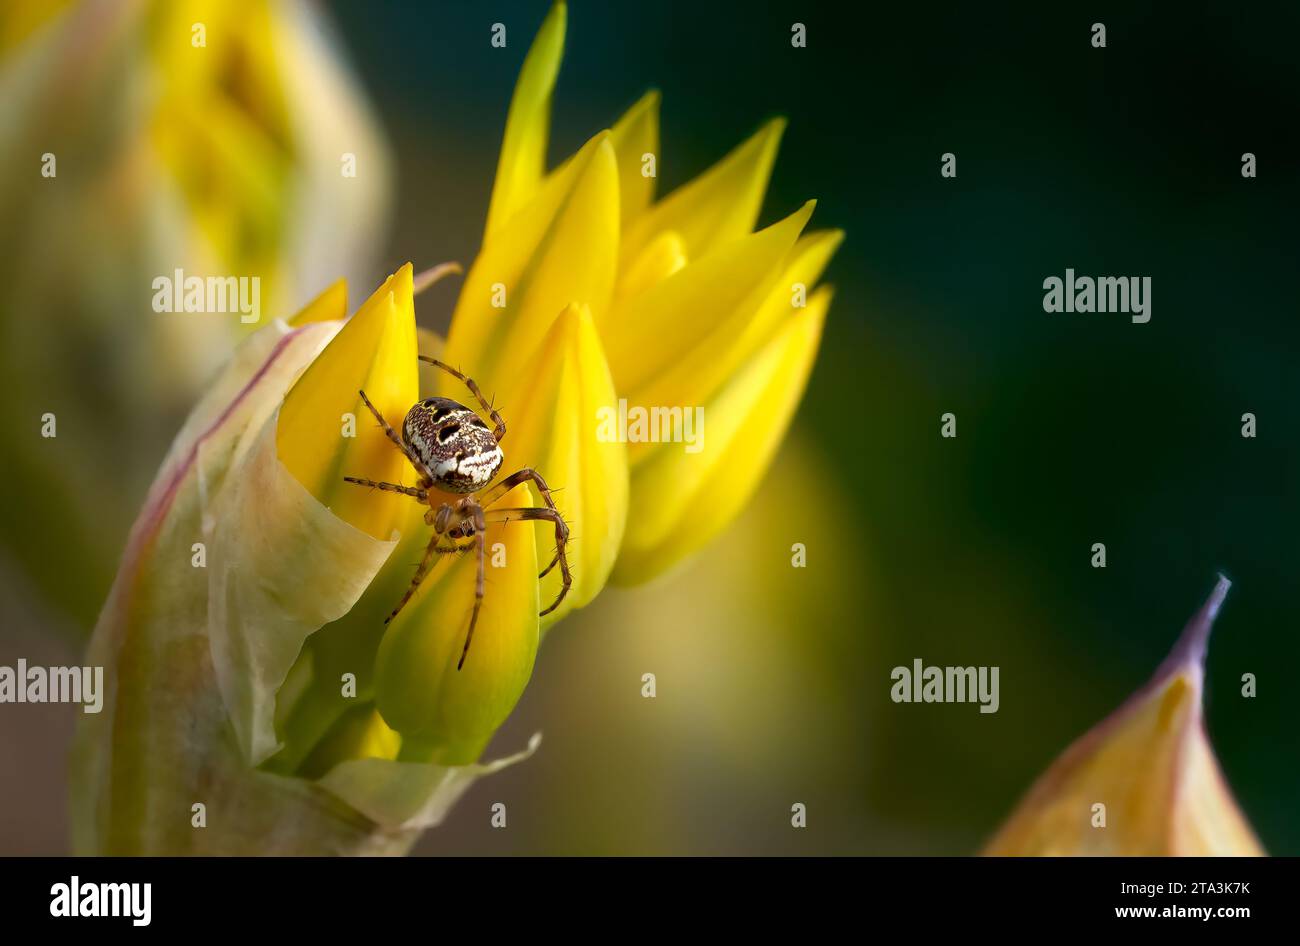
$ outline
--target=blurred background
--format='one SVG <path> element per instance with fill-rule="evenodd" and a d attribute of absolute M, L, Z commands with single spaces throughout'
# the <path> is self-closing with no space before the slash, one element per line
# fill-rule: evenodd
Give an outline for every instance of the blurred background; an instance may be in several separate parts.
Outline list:
<path fill-rule="evenodd" d="M 528 691 L 487 755 L 511 753 L 540 729 L 545 741 L 534 759 L 476 784 L 447 823 L 420 842 L 421 853 L 972 854 L 1050 761 L 1148 678 L 1222 571 L 1235 582 L 1211 644 L 1207 680 L 1208 733 L 1238 800 L 1270 853 L 1300 854 L 1300 752 L 1293 676 L 1300 663 L 1300 419 L 1297 415 L 1296 218 L 1300 189 L 1295 7 L 1259 17 L 1209 4 L 955 11 L 850 8 L 813 2 L 637 5 L 574 1 L 553 115 L 552 161 L 564 158 L 651 87 L 663 90 L 659 194 L 697 175 L 774 113 L 790 117 L 762 224 L 818 197 L 813 225 L 848 231 L 827 279 L 838 287 L 821 356 L 795 427 L 758 497 L 725 536 L 674 574 L 633 592 L 613 588 L 549 633 Z M 177 104 L 149 91 L 159 72 L 148 4 L 98 3 L 82 41 L 60 61 L 33 49 L 66 4 L 8 4 L 0 17 L 0 168 L 0 307 L 8 388 L 0 422 L 0 663 L 76 664 L 141 497 L 196 389 L 238 338 L 213 327 L 158 337 L 149 284 L 153 248 L 193 241 L 196 273 L 216 257 L 232 272 L 267 273 L 283 313 L 346 273 L 354 304 L 401 262 L 471 261 L 479 243 L 512 85 L 546 3 L 273 3 L 265 22 L 229 2 L 250 36 L 217 75 L 188 78 Z M 75 707 L 0 705 L 0 854 L 64 853 L 67 755 Z M 890 702 L 890 669 L 919 657 L 928 664 L 1001 666 L 1001 709 Z M 1042 312 L 1043 278 L 1075 272 L 1152 276 L 1152 319 Z M 179 128 L 197 95 L 216 96 L 250 143 L 195 178 L 169 172 Z M 88 128 L 32 93 L 41 69 L 59 67 L 55 94 L 103 119 Z M 446 281 L 417 300 L 421 323 L 444 331 L 458 286 Z M 45 150 L 80 189 L 54 206 L 37 173 Z M 356 151 L 364 194 L 339 190 L 336 154 Z M 42 412 L 58 411 L 58 441 L 39 437 Z M 232 202 L 250 208 L 235 224 L 211 216 Z M 507 804 L 508 831 L 490 828 L 493 803 Z M 808 568 L 790 568 L 791 543 L 807 545 Z M 507 24 L 507 48 L 489 47 L 492 22 Z M 957 415 L 958 438 L 939 437 L 942 413 Z M 807 805 L 807 830 L 790 829 L 793 803 Z M 1258 178 L 1241 178 L 1244 151 L 1258 155 Z M 790 47 L 793 22 L 807 25 L 808 48 Z M 958 177 L 940 178 L 942 153 L 956 154 Z M 1092 543 L 1106 543 L 1107 568 L 1090 567 Z M 1241 438 L 1242 413 L 1257 415 L 1258 437 Z M 1245 672 L 1260 680 L 1255 700 L 1239 696 Z M 642 674 L 657 674 L 657 698 L 641 697 Z M 1107 49 L 1089 45 L 1096 21 L 1107 25 Z"/>

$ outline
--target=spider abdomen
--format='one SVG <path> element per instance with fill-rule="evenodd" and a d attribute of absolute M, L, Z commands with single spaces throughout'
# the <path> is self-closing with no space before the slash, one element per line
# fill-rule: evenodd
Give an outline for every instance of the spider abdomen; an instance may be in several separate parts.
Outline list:
<path fill-rule="evenodd" d="M 451 399 L 439 397 L 423 399 L 407 412 L 402 429 L 402 438 L 422 463 L 438 488 L 452 493 L 472 493 L 492 482 L 503 461 L 503 454 L 492 431 L 475 411 Z"/>

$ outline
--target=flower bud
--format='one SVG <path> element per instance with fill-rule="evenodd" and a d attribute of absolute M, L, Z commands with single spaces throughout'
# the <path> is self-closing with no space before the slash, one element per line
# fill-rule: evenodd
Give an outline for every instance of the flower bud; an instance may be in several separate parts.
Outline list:
<path fill-rule="evenodd" d="M 1035 784 L 984 851 L 990 855 L 1260 856 L 1265 853 L 1234 799 L 1207 738 L 1202 714 L 1203 666 L 1210 629 L 1231 583 L 1221 577 L 1208 601 L 1187 626 L 1184 633 L 1151 681 L 1108 717 L 1070 746 Z"/>

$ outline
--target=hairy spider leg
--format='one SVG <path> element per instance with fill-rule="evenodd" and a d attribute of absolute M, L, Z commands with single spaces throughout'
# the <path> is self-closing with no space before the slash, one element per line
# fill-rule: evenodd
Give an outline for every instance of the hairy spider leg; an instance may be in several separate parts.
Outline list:
<path fill-rule="evenodd" d="M 433 477 L 418 457 L 402 439 L 371 402 L 363 390 L 359 390 L 359 394 L 365 405 L 371 412 L 380 424 L 389 440 L 399 449 L 421 476 L 421 486 L 427 488 L 433 483 Z"/>
<path fill-rule="evenodd" d="M 563 542 L 560 541 L 562 528 L 564 540 L 568 538 L 568 529 L 554 502 L 552 494 L 541 474 L 530 468 L 524 468 L 504 478 L 495 486 L 486 491 L 479 501 L 484 508 L 488 508 L 501 499 L 511 490 L 522 483 L 530 481 L 535 485 L 547 506 L 556 516 L 557 550 L 550 563 L 539 575 L 539 579 L 545 577 L 560 561 L 563 555 Z M 559 604 L 559 599 L 542 614 L 548 613 Z M 562 569 L 562 573 L 568 574 L 567 562 Z M 559 598 L 567 591 L 567 582 Z"/>
<path fill-rule="evenodd" d="M 389 624 L 400 612 L 413 596 L 420 585 L 424 581 L 431 569 L 431 563 L 443 537 L 441 533 L 436 533 L 427 546 L 410 584 L 403 596 L 397 605 L 384 621 L 385 626 Z"/>
<path fill-rule="evenodd" d="M 555 536 L 557 548 L 557 558 L 561 568 L 562 586 L 554 602 L 538 615 L 543 616 L 552 612 L 557 608 L 569 591 L 572 580 L 564 548 L 568 537 L 568 528 L 560 514 L 552 508 L 534 507 L 495 509 L 487 514 L 487 521 L 504 523 L 514 520 L 546 520 L 555 523 Z"/>
<path fill-rule="evenodd" d="M 485 593 L 485 541 L 486 523 L 483 508 L 474 502 L 469 509 L 473 516 L 475 528 L 475 547 L 477 563 L 475 597 L 473 608 L 461 655 L 457 665 L 458 671 L 463 667 L 471 642 Z"/>
<path fill-rule="evenodd" d="M 364 478 L 348 476 L 343 476 L 344 481 L 356 485 L 404 494 L 413 497 L 423 504 L 427 502 L 427 490 Z"/>

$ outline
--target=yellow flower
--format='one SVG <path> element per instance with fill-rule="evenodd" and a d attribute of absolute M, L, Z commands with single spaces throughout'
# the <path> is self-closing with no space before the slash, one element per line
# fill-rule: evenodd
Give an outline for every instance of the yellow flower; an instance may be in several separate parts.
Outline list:
<path fill-rule="evenodd" d="M 1115 712 L 1070 746 L 1037 782 L 985 850 L 988 855 L 1113 855 L 1172 856 L 1262 855 L 1264 851 L 1235 802 L 1206 736 L 1202 714 L 1203 663 L 1211 626 L 1230 584 L 1222 577 L 1202 610 L 1192 619 L 1168 658 L 1149 683 Z"/>
<path fill-rule="evenodd" d="M 816 351 L 830 291 L 812 288 L 839 241 L 839 233 L 802 234 L 813 205 L 753 233 L 782 125 L 772 122 L 702 178 L 655 204 L 642 159 L 657 149 L 657 97 L 650 95 L 551 174 L 543 169 L 549 101 L 563 43 L 565 6 L 554 6 L 526 61 L 511 109 L 482 249 L 464 284 L 446 345 L 415 330 L 411 265 L 394 274 L 347 320 L 345 285 L 337 282 L 294 318 L 254 334 L 187 422 L 151 493 L 96 631 L 91 653 L 121 674 L 122 688 L 81 732 L 78 836 L 84 849 L 106 852 L 285 848 L 307 825 L 316 833 L 301 849 L 402 849 L 420 828 L 436 822 L 469 780 L 503 764 L 473 765 L 526 687 L 545 628 L 597 596 L 616 566 L 631 581 L 663 570 L 723 528 L 757 484 L 794 411 Z M 463 382 L 443 373 L 420 376 L 419 348 L 474 377 L 506 416 L 502 477 L 528 467 L 545 478 L 516 486 L 490 508 L 538 507 L 552 493 L 568 523 L 572 585 L 558 606 L 562 569 L 544 569 L 559 541 L 553 522 L 488 521 L 485 534 L 493 562 L 468 662 L 459 663 L 477 581 L 474 556 L 441 556 L 410 603 L 388 622 L 429 542 L 431 508 L 396 490 L 362 490 L 344 476 L 413 487 L 417 473 L 376 420 L 360 391 L 392 429 L 425 393 L 475 404 Z M 601 432 L 601 423 L 628 397 L 709 411 L 708 446 L 698 451 Z M 239 830 L 204 842 L 161 817 L 184 798 L 207 796 Z M 375 824 L 359 838 L 293 798 L 308 780 Z M 195 567 L 188 557 L 200 535 L 207 562 Z"/>
<path fill-rule="evenodd" d="M 600 399 L 586 398 L 571 435 L 582 449 L 548 451 L 551 481 L 571 488 L 567 497 L 581 543 L 587 583 L 573 602 L 581 607 L 609 576 L 626 584 L 661 573 L 708 541 L 730 522 L 755 489 L 792 419 L 815 358 L 831 292 L 816 283 L 842 239 L 840 231 L 803 232 L 814 208 L 811 201 L 774 225 L 754 231 L 784 122 L 771 121 L 706 173 L 656 203 L 653 199 L 654 170 L 658 160 L 658 93 L 651 92 L 554 171 L 544 169 L 551 97 L 563 48 L 566 7 L 556 2 L 529 52 L 511 104 L 483 244 L 459 297 L 447 343 L 447 359 L 472 369 L 503 403 L 529 412 L 540 358 L 562 315 L 576 305 L 590 312 L 592 362 L 601 351 L 613 392 Z M 627 441 L 627 502 L 603 492 L 620 489 L 613 458 L 605 466 L 604 491 L 589 489 L 581 464 L 590 451 L 612 439 Z M 620 422 L 641 410 L 673 419 L 662 437 L 644 438 Z M 705 419 L 699 443 L 685 443 L 687 414 Z M 614 418 L 618 423 L 602 430 L 601 420 Z"/>
<path fill-rule="evenodd" d="M 341 479 L 349 471 L 399 481 L 411 478 L 403 457 L 364 410 L 361 388 L 386 417 L 396 421 L 420 395 L 410 266 L 395 273 L 348 319 L 344 283 L 334 284 L 289 322 L 274 322 L 249 338 L 194 410 L 174 443 L 137 520 L 113 589 L 94 632 L 89 658 L 117 682 L 100 713 L 81 720 L 76 755 L 75 840 L 80 850 L 97 853 L 355 853 L 404 851 L 424 827 L 437 823 L 471 780 L 519 757 L 484 766 L 471 764 L 526 684 L 538 635 L 536 560 L 532 529 L 494 527 L 513 564 L 497 581 L 482 618 L 473 660 L 462 677 L 445 674 L 449 662 L 428 647 L 461 635 L 472 594 L 461 562 L 385 632 L 382 617 L 410 576 L 404 555 L 428 541 L 420 507 L 407 497 L 357 489 Z M 186 815 L 197 803 L 215 830 L 197 832 Z M 376 665 L 381 638 L 399 657 Z M 518 488 L 519 505 L 534 503 L 525 486 Z M 333 804 L 321 805 L 320 791 L 334 795 Z"/>
<path fill-rule="evenodd" d="M 277 422 L 276 453 L 288 472 L 334 515 L 377 540 L 399 537 L 386 565 L 375 574 L 354 607 L 309 637 L 286 676 L 295 681 L 293 697 L 276 706 L 283 740 L 270 767 L 287 773 L 328 758 L 324 743 L 348 752 L 355 720 L 336 683 L 347 673 L 356 678 L 358 699 L 372 701 L 380 716 L 373 723 L 393 732 L 394 738 L 378 740 L 402 760 L 462 764 L 474 761 L 517 702 L 530 677 L 539 637 L 539 552 L 530 526 L 490 523 L 485 544 L 505 567 L 491 567 L 490 586 L 477 621 L 472 659 L 458 666 L 474 596 L 476 561 L 472 555 L 437 561 L 415 597 L 388 626 L 384 620 L 411 583 L 411 563 L 419 561 L 432 533 L 424 517 L 429 508 L 402 494 L 360 488 L 343 480 L 346 475 L 412 486 L 416 472 L 374 419 L 360 397 L 361 389 L 394 430 L 421 396 L 410 264 L 391 277 L 355 314 L 287 394 Z M 581 364 L 580 333 L 561 338 L 542 364 L 555 379 L 549 400 L 539 391 L 537 401 L 553 414 L 569 406 L 566 371 Z M 494 508 L 537 506 L 541 502 L 525 484 L 508 493 Z M 563 445 L 557 423 L 551 438 Z M 469 401 L 467 390 L 455 396 Z"/>

